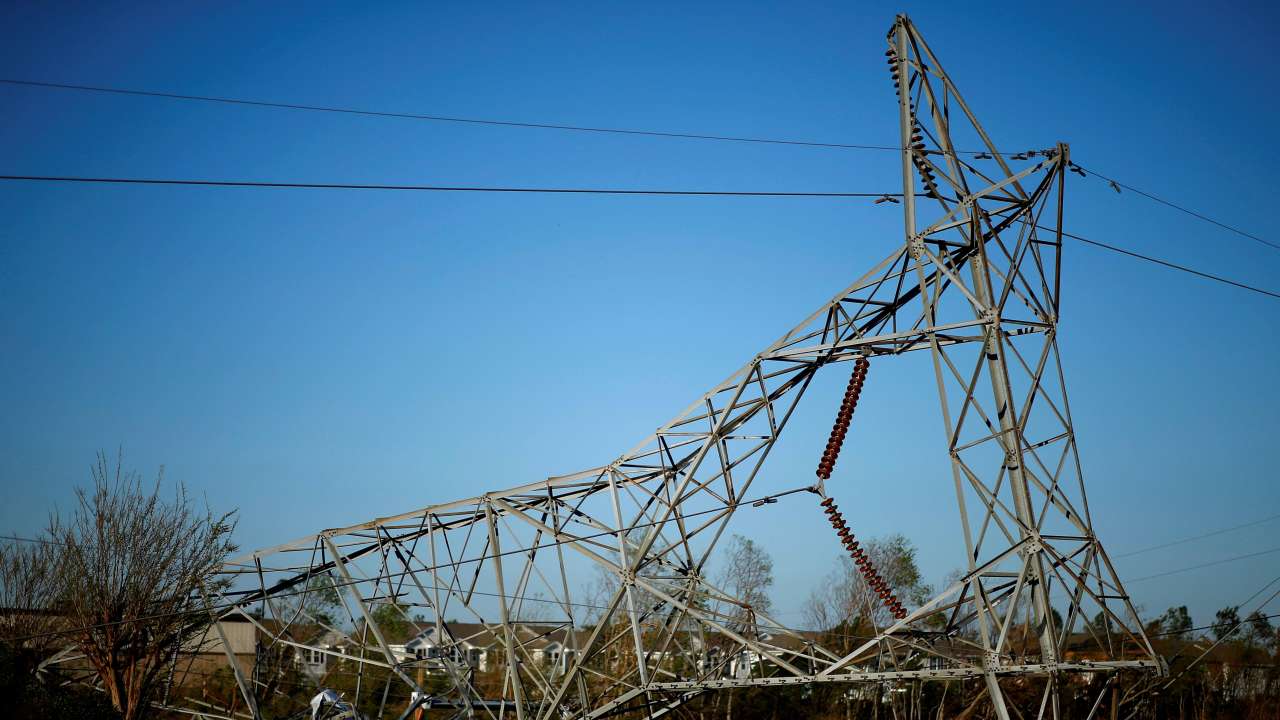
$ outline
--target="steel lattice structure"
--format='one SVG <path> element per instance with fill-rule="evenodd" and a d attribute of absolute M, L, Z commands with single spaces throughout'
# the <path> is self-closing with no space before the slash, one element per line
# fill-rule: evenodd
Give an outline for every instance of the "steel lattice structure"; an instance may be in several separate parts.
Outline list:
<path fill-rule="evenodd" d="M 427 692 L 423 677 L 433 678 L 432 707 L 451 707 L 461 717 L 545 720 L 610 716 L 656 717 L 700 694 L 723 688 L 973 678 L 983 680 L 998 718 L 1010 718 L 1004 698 L 1008 683 L 1037 683 L 1039 703 L 1015 716 L 1059 717 L 1057 690 L 1069 672 L 1158 671 L 1160 667 L 1123 586 L 1092 528 L 1057 346 L 1064 181 L 1070 163 L 1067 145 L 1012 156 L 999 153 L 909 18 L 898 16 L 888 36 L 888 66 L 897 90 L 902 149 L 904 240 L 886 258 L 631 450 L 602 467 L 331 530 L 239 558 L 224 568 L 235 588 L 208 599 L 215 617 L 252 622 L 271 645 L 339 655 L 303 637 L 297 628 L 323 626 L 346 643 L 340 657 L 352 673 L 389 669 L 392 682 Z M 739 601 L 707 577 L 708 561 L 740 507 L 784 495 L 762 475 L 766 460 L 817 372 L 864 357 L 878 364 L 912 351 L 931 355 L 964 546 L 966 575 L 922 605 L 906 608 L 850 652 L 837 652 Z M 443 645 L 436 657 L 405 657 L 385 631 L 389 612 L 418 619 Z M 458 624 L 481 625 L 498 644 L 490 682 L 446 646 L 463 641 Z M 336 589 L 346 617 L 328 623 L 309 614 L 304 598 L 319 588 Z M 601 602 L 588 602 L 570 588 L 589 566 L 615 579 Z M 531 627 L 558 638 L 563 653 L 556 667 L 533 661 Z M 234 664 L 246 715 L 259 715 L 261 681 Z M 185 705 L 192 713 L 219 717 L 212 707 Z M 170 705 L 184 706 L 183 694 L 175 689 Z M 363 689 L 386 697 L 382 686 Z M 809 490 L 826 495 L 822 481 Z"/>

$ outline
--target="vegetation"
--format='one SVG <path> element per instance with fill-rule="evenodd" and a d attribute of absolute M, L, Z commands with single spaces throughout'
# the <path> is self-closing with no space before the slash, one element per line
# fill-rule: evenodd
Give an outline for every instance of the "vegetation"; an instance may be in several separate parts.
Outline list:
<path fill-rule="evenodd" d="M 54 513 L 44 536 L 31 547 L 5 546 L 0 555 L 0 598 L 7 608 L 0 626 L 8 683 L 42 709 L 30 709 L 31 718 L 48 712 L 58 717 L 58 707 L 82 702 L 62 688 L 65 670 L 36 672 L 56 647 L 73 645 L 111 708 L 124 720 L 136 720 L 151 715 L 152 704 L 178 652 L 201 636 L 211 622 L 202 598 L 220 589 L 209 582 L 233 548 L 229 538 L 235 526 L 231 515 L 196 509 L 181 484 L 169 500 L 161 496 L 162 475 L 149 490 L 136 473 L 125 471 L 120 458 L 112 465 L 101 452 L 92 468 L 93 488 L 77 490 L 77 504 L 66 517 Z M 83 710 L 62 717 L 95 716 L 98 700 L 86 701 Z"/>
<path fill-rule="evenodd" d="M 27 719 L 134 720 L 151 716 L 162 693 L 180 691 L 170 680 L 179 655 L 187 656 L 210 625 L 203 597 L 216 591 L 212 576 L 231 550 L 232 517 L 197 509 L 180 486 L 171 498 L 162 497 L 160 480 L 151 488 L 101 454 L 93 468 L 91 489 L 79 492 L 72 513 L 53 517 L 41 542 L 0 544 L 0 692 L 6 716 Z M 1280 635 L 1268 615 L 1231 606 L 1220 609 L 1209 625 L 1197 627 L 1186 606 L 1173 606 L 1149 620 L 1144 628 L 1171 670 L 1156 692 L 1136 693 L 1138 676 L 1092 675 L 1062 677 L 1062 717 L 1086 717 L 1102 692 L 1101 717 L 1120 717 L 1192 720 L 1280 720 Z M 983 682 L 971 679 L 928 683 L 905 681 L 852 687 L 830 684 L 723 690 L 697 696 L 671 716 L 691 720 L 855 719 L 991 718 Z M 393 717 L 409 703 L 409 688 L 393 669 L 332 656 L 322 675 L 307 674 L 294 644 L 258 642 L 251 664 L 256 703 L 263 718 L 291 718 L 322 686 L 340 692 L 366 717 Z M 732 598 L 695 599 L 732 634 L 765 638 L 773 632 L 773 559 L 755 540 L 732 535 L 708 569 L 715 585 Z M 809 636 L 835 652 L 849 652 L 891 619 L 854 564 L 842 554 L 810 595 L 804 613 Z M 278 600 L 295 642 L 305 645 L 336 631 L 355 639 L 350 652 L 375 652 L 363 616 L 351 617 L 339 584 L 328 574 L 309 578 L 299 592 Z M 900 598 L 917 605 L 933 593 L 921 578 L 913 545 L 895 534 L 863 544 L 876 567 Z M 226 663 L 181 675 L 177 682 L 185 696 L 234 715 L 248 711 L 233 674 Z M 594 660 L 603 677 L 635 670 L 629 623 L 615 616 L 601 637 L 616 639 Z M 399 643 L 411 637 L 425 620 L 410 616 L 411 608 L 383 601 L 371 613 L 388 642 Z M 493 648 L 486 669 L 467 670 L 470 681 L 482 697 L 500 697 L 506 685 L 503 648 Z M 1010 678 L 1000 681 L 1010 706 L 1036 707 L 1042 687 L 1039 680 Z M 585 612 L 598 612 L 619 588 L 616 574 L 602 572 L 588 591 Z M 431 694 L 450 694 L 446 675 L 410 664 L 401 668 Z M 521 622 L 556 622 L 542 602 L 520 610 Z M 84 658 L 80 665 L 45 662 L 70 644 Z M 677 675 L 693 670 L 684 657 L 658 660 Z M 710 634 L 708 651 L 736 647 L 722 635 Z M 639 588 L 635 589 L 640 608 L 662 604 Z M 603 680 L 587 675 L 593 697 L 599 697 Z M 1099 629 L 1112 622 L 1099 614 L 1092 622 Z M 729 663 L 726 652 L 715 662 Z"/>

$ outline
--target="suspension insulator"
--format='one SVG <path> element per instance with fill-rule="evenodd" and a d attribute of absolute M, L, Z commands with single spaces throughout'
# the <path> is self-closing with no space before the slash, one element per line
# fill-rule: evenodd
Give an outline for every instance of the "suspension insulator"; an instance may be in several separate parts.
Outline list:
<path fill-rule="evenodd" d="M 869 556 L 856 540 L 853 531 L 848 527 L 833 498 L 827 496 L 820 503 L 828 519 L 868 586 L 895 618 L 903 618 L 906 612 L 888 584 L 875 569 Z M 869 360 L 865 357 L 859 357 L 855 361 L 845 392 L 833 423 L 832 429 L 815 474 L 824 481 L 830 479 L 844 441 L 851 424 L 869 368 Z M 915 160 L 923 175 L 927 170 L 927 166 L 917 156 Z M 918 135 L 912 138 L 918 150 L 925 148 Z"/>

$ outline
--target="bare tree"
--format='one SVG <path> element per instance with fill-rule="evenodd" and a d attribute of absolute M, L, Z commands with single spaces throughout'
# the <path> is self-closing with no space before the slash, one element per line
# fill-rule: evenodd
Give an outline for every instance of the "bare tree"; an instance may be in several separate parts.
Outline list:
<path fill-rule="evenodd" d="M 805 621 L 812 628 L 830 633 L 828 643 L 846 651 L 857 645 L 877 628 L 886 625 L 892 616 L 851 559 L 842 553 L 836 567 L 820 585 L 811 592 L 805 607 Z M 920 582 L 920 575 L 915 559 L 916 550 L 903 535 L 892 535 L 867 541 L 863 545 L 873 564 L 899 597 L 916 604 L 926 601 L 932 590 Z"/>
<path fill-rule="evenodd" d="M 219 588 L 208 586 L 212 574 L 235 548 L 229 540 L 234 528 L 233 513 L 217 515 L 207 509 L 197 511 L 181 484 L 168 502 L 160 494 L 163 471 L 149 493 L 135 472 L 124 472 L 121 458 L 112 466 L 101 452 L 92 468 L 93 490 L 77 489 L 78 504 L 67 519 L 54 514 L 48 533 L 59 555 L 57 582 L 59 607 L 71 638 L 95 670 L 108 697 L 125 720 L 145 717 L 171 656 L 206 630 L 211 619 L 201 597 Z"/>
<path fill-rule="evenodd" d="M 36 540 L 29 544 L 11 542 L 0 544 L 0 644 L 4 645 L 17 671 L 28 678 L 63 640 L 57 634 L 58 616 L 53 612 L 56 598 L 56 555 L 54 546 L 48 540 Z"/>
<path fill-rule="evenodd" d="M 729 620 L 729 627 L 738 632 L 755 630 L 757 613 L 769 613 L 773 607 L 768 592 L 774 581 L 772 572 L 773 562 L 767 552 L 751 539 L 735 534 L 730 540 L 724 552 L 724 564 L 717 575 L 720 587 L 741 603 L 722 610 Z"/>

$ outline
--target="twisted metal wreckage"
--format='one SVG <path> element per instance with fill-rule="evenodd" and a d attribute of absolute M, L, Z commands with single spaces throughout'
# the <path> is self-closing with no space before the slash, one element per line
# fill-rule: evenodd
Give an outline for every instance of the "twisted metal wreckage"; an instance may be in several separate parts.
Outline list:
<path fill-rule="evenodd" d="M 1067 145 L 1013 155 L 999 153 L 909 18 L 899 15 L 888 35 L 887 63 L 896 90 L 902 145 L 904 242 L 884 260 L 630 451 L 606 466 L 324 532 L 236 559 L 224 568 L 235 587 L 208 601 L 217 619 L 253 623 L 266 644 L 339 657 L 351 673 L 377 668 L 414 691 L 414 704 L 458 717 L 531 720 L 659 716 L 699 695 L 724 688 L 978 679 L 997 717 L 1008 720 L 1007 689 L 1034 687 L 1038 706 L 1021 708 L 1016 717 L 1059 717 L 1059 692 L 1070 673 L 1159 672 L 1162 668 L 1115 570 L 1092 530 L 1057 347 L 1064 178 L 1071 166 Z M 917 608 L 902 604 L 854 538 L 826 487 L 870 364 L 917 350 L 931 355 L 965 549 L 965 576 Z M 713 584 L 703 570 L 737 510 L 806 490 L 813 491 L 871 590 L 884 603 L 886 623 L 848 653 L 824 648 L 817 634 L 792 630 Z M 845 361 L 856 367 L 813 487 L 759 495 L 761 469 L 816 372 Z M 388 611 L 432 634 L 439 647 L 427 657 L 408 656 L 386 632 Z M 457 616 L 497 644 L 488 686 L 458 648 L 465 645 Z M 206 717 L 259 717 L 260 685 L 231 658 L 243 704 L 236 713 L 187 704 L 186 711 Z M 587 566 L 602 567 L 615 582 L 598 608 L 570 592 L 570 578 Z M 319 584 L 336 591 L 348 616 L 340 623 L 311 617 L 299 599 Z M 324 626 L 344 639 L 343 649 L 309 644 L 296 629 L 304 624 Z M 534 656 L 532 637 L 556 635 L 561 661 L 552 667 Z M 356 691 L 387 697 L 382 682 Z M 175 688 L 168 704 L 183 707 L 183 693 Z M 1103 683 L 1092 709 L 1097 712 L 1110 683 Z M 425 687 L 423 667 L 436 684 Z"/>

